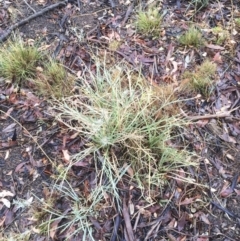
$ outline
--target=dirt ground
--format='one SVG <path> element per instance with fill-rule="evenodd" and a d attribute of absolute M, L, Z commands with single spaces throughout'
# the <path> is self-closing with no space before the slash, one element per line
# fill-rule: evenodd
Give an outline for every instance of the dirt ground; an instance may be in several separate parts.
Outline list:
<path fill-rule="evenodd" d="M 162 195 L 148 210 L 152 215 L 148 217 L 142 216 L 134 233 L 136 240 L 145 240 L 149 232 L 152 233 L 147 240 L 196 241 L 225 241 L 240 240 L 240 161 L 240 46 L 239 41 L 240 32 L 233 33 L 229 27 L 231 23 L 231 10 L 239 17 L 240 1 L 229 0 L 210 1 L 209 6 L 201 10 L 192 17 L 193 9 L 188 9 L 189 1 L 155 1 L 161 12 L 165 13 L 160 38 L 153 39 L 136 32 L 134 22 L 139 5 L 138 1 L 87 1 L 72 1 L 63 6 L 55 8 L 28 22 L 15 30 L 27 41 L 33 40 L 40 46 L 49 50 L 55 58 L 63 62 L 70 72 L 76 73 L 81 72 L 83 64 L 91 65 L 91 54 L 107 50 L 112 61 L 124 61 L 143 73 L 146 78 L 151 79 L 157 85 L 164 83 L 181 81 L 181 77 L 187 58 L 191 58 L 187 68 L 193 70 L 203 59 L 205 55 L 218 62 L 218 73 L 216 79 L 216 89 L 209 100 L 203 99 L 186 101 L 183 110 L 191 116 L 213 115 L 213 118 L 199 118 L 182 133 L 187 148 L 197 152 L 200 157 L 198 168 L 189 167 L 188 172 L 196 182 L 183 187 L 167 186 Z M 0 147 L 0 190 L 8 190 L 15 194 L 9 200 L 11 204 L 10 208 L 0 202 L 0 240 L 12 240 L 9 235 L 29 232 L 29 238 L 16 240 L 53 240 L 49 236 L 37 232 L 31 209 L 18 206 L 21 200 L 29 201 L 46 198 L 48 189 L 53 181 L 52 175 L 54 171 L 48 161 L 47 156 L 61 165 L 63 157 L 62 151 L 64 139 L 61 128 L 48 113 L 49 108 L 46 101 L 28 92 L 29 88 L 24 89 L 25 93 L 11 93 L 9 97 L 10 101 L 6 101 L 7 91 L 11 92 L 11 87 L 6 88 L 1 81 L 0 92 L 0 111 L 9 112 L 8 116 L 0 115 Z M 200 24 L 205 23 L 211 26 L 216 26 L 223 22 L 232 36 L 221 45 L 213 44 L 211 40 L 213 37 L 209 31 L 204 31 L 204 37 L 209 40 L 207 45 L 201 48 L 183 48 L 176 39 L 186 28 L 190 21 Z M 60 1 L 53 0 L 21 1 L 4 1 L 0 2 L 0 36 L 12 25 L 32 14 Z M 125 240 L 123 228 L 119 228 L 119 236 L 115 239 L 111 239 L 114 226 L 113 222 L 108 228 L 104 222 L 108 219 L 100 217 L 97 224 L 93 222 L 95 240 Z M 228 117 L 220 118 L 215 114 L 225 108 L 234 109 Z M 158 201 L 170 197 L 169 193 L 174 193 L 172 199 L 163 210 Z M 121 39 L 121 44 L 117 50 L 111 50 L 111 41 Z M 136 205 L 143 201 L 137 191 L 132 201 Z M 69 140 L 69 145 L 74 152 L 82 144 L 77 142 L 72 144 Z M 64 235 L 57 235 L 54 240 L 67 240 Z M 155 232 L 150 231 L 157 221 L 159 225 Z M 83 236 L 80 234 L 70 240 L 82 240 Z M 134 227 L 137 217 L 131 216 L 131 223 Z M 111 218 L 118 215 L 111 209 Z M 126 15 L 132 3 L 133 10 Z M 123 218 L 119 226 L 125 226 Z M 142 1 L 143 5 L 153 1 Z M 177 199 L 180 194 L 181 200 Z"/>

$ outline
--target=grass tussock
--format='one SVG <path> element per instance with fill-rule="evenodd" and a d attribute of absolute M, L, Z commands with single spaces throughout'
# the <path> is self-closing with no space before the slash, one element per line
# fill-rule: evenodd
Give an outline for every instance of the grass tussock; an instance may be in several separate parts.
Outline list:
<path fill-rule="evenodd" d="M 38 93 L 46 97 L 59 98 L 71 95 L 75 80 L 73 76 L 66 72 L 65 68 L 59 63 L 52 59 L 50 59 L 43 68 L 39 67 L 35 70 L 37 70 L 37 77 L 34 81 Z"/>
<path fill-rule="evenodd" d="M 159 36 L 160 32 L 160 29 L 162 18 L 157 8 L 153 8 L 152 10 L 151 8 L 146 11 L 139 11 L 138 16 L 137 14 L 136 26 L 139 33 L 146 35 L 150 35 L 154 37 Z"/>
<path fill-rule="evenodd" d="M 59 63 L 55 59 L 47 58 L 45 53 L 39 51 L 37 47 L 32 44 L 31 45 L 26 43 L 19 37 L 15 37 L 14 41 L 8 41 L 5 46 L 0 48 L 0 71 L 1 77 L 5 77 L 5 82 L 11 82 L 21 86 L 27 86 L 31 82 L 31 86 L 35 86 L 35 91 L 39 94 L 45 97 L 59 98 L 70 95 L 73 87 L 75 80 L 73 76 L 66 72 L 65 68 Z"/>
<path fill-rule="evenodd" d="M 199 47 L 199 46 L 203 45 L 204 41 L 204 40 L 201 33 L 196 27 L 192 26 L 181 36 L 180 35 L 179 41 L 182 45 L 189 46 Z"/>
<path fill-rule="evenodd" d="M 120 65 L 106 69 L 104 65 L 96 64 L 96 72 L 88 71 L 81 79 L 78 90 L 79 94 L 53 102 L 53 107 L 56 112 L 56 119 L 67 127 L 69 132 L 78 133 L 82 140 L 86 140 L 86 144 L 79 152 L 72 155 L 70 162 L 66 167 L 59 169 L 59 173 L 56 177 L 56 184 L 53 189 L 60 194 L 59 198 L 65 198 L 71 207 L 67 213 L 52 207 L 45 209 L 52 217 L 42 223 L 43 230 L 49 230 L 53 226 L 60 232 L 64 232 L 69 229 L 74 230 L 69 234 L 72 236 L 80 233 L 89 240 L 94 240 L 92 227 L 89 217 L 97 217 L 100 211 L 113 205 L 113 201 L 120 208 L 121 199 L 118 185 L 124 175 L 125 179 L 134 183 L 141 189 L 144 196 L 147 200 L 153 200 L 157 192 L 161 193 L 161 188 L 167 181 L 166 174 L 175 172 L 178 168 L 195 164 L 191 160 L 191 155 L 185 150 L 181 150 L 171 147 L 172 139 L 176 129 L 187 124 L 178 116 L 164 114 L 164 108 L 171 105 L 170 101 L 152 87 L 147 84 L 141 76 L 136 77 L 133 72 Z M 95 184 L 89 187 L 87 194 L 83 194 L 84 187 L 73 188 L 68 180 L 68 173 L 76 163 L 86 160 L 91 160 L 91 169 L 95 176 Z M 52 225 L 58 220 L 65 220 L 58 225 Z"/>
<path fill-rule="evenodd" d="M 215 26 L 212 30 L 213 35 L 214 33 L 215 39 L 215 43 L 219 45 L 225 44 L 223 43 L 229 38 L 229 34 L 228 31 L 223 29 L 222 27 L 218 26 L 216 28 Z"/>
<path fill-rule="evenodd" d="M 187 80 L 188 81 L 183 81 L 182 85 L 181 83 L 180 89 L 186 92 L 194 92 L 202 94 L 203 96 L 208 98 L 211 94 L 214 88 L 214 78 L 213 78 L 216 72 L 216 68 L 217 68 L 216 64 L 212 62 L 209 60 L 205 60 L 198 68 L 197 70 L 193 72 L 193 71 L 190 72 L 188 71 L 184 73 L 183 78 Z"/>
<path fill-rule="evenodd" d="M 10 41 L 6 43 L 6 45 L 0 48 L 0 72 L 2 76 L 11 81 L 16 78 L 16 81 L 20 81 L 25 79 L 26 78 L 35 76 L 36 68 L 38 64 L 42 57 L 41 53 L 35 46 L 31 46 L 24 43 L 22 39 L 18 38 L 13 41 Z"/>

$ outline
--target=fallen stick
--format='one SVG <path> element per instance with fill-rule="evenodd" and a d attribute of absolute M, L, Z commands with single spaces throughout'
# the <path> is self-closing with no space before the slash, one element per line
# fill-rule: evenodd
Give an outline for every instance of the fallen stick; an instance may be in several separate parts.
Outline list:
<path fill-rule="evenodd" d="M 183 116 L 192 121 L 195 121 L 205 119 L 220 118 L 228 117 L 231 116 L 231 112 L 232 112 L 238 109 L 238 107 L 233 109 L 232 109 L 228 111 L 214 114 L 209 114 L 201 116 L 188 116 L 181 108 L 181 111 L 183 115 Z"/>
<path fill-rule="evenodd" d="M 11 26 L 6 30 L 5 31 L 0 37 L 0 43 L 5 41 L 10 35 L 12 31 L 21 26 L 25 24 L 31 20 L 36 18 L 51 10 L 52 10 L 58 7 L 66 5 L 68 1 L 66 0 L 59 2 L 55 4 L 53 4 L 45 8 L 40 11 L 33 14 L 17 23 L 16 23 Z"/>
<path fill-rule="evenodd" d="M 132 3 L 128 8 L 126 12 L 125 16 L 122 22 L 121 23 L 122 28 L 123 27 L 127 21 L 129 17 L 133 10 L 134 6 Z"/>

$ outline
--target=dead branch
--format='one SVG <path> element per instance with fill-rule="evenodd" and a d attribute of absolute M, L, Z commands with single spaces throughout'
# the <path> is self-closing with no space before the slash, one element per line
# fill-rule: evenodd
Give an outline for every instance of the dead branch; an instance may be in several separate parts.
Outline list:
<path fill-rule="evenodd" d="M 128 8 L 126 12 L 125 16 L 122 22 L 121 23 L 122 28 L 123 27 L 127 21 L 129 17 L 133 10 L 134 6 L 132 3 Z"/>
<path fill-rule="evenodd" d="M 11 26 L 6 30 L 5 31 L 0 37 L 0 43 L 5 41 L 10 35 L 12 31 L 23 25 L 32 20 L 44 14 L 49 11 L 61 6 L 65 6 L 66 5 L 68 1 L 66 0 L 59 2 L 55 4 L 53 4 L 45 8 L 40 11 L 33 14 L 17 23 L 16 23 Z"/>
<path fill-rule="evenodd" d="M 182 109 L 181 111 L 183 115 L 183 116 L 192 121 L 194 121 L 206 119 L 218 118 L 222 118 L 231 116 L 231 112 L 232 112 L 238 109 L 238 107 L 233 109 L 232 109 L 228 111 L 214 114 L 209 114 L 201 116 L 188 116 Z"/>

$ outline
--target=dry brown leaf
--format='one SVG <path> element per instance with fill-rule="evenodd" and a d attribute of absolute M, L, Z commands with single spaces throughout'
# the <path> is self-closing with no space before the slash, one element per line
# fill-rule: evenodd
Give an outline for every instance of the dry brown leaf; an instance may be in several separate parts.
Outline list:
<path fill-rule="evenodd" d="M 5 198 L 1 198 L 0 201 L 1 202 L 8 208 L 12 207 L 11 206 L 11 204 L 9 200 Z"/>
<path fill-rule="evenodd" d="M 0 198 L 3 198 L 7 196 L 14 197 L 12 196 L 16 195 L 11 192 L 7 190 L 4 190 L 0 192 Z"/>
<path fill-rule="evenodd" d="M 221 57 L 220 52 L 218 52 L 214 55 L 213 60 L 213 62 L 217 63 L 218 65 L 218 63 L 221 64 L 222 62 L 222 55 Z"/>
<path fill-rule="evenodd" d="M 2 116 L 1 114 L 0 119 L 5 120 L 9 117 L 14 108 L 12 107 L 10 108 L 9 108 L 7 112 L 5 112 Z"/>
<path fill-rule="evenodd" d="M 177 241 L 177 240 L 172 234 L 168 233 L 167 236 L 168 237 L 170 241 Z"/>
<path fill-rule="evenodd" d="M 234 189 L 234 190 L 239 197 L 240 195 L 240 190 L 236 189 Z"/>
<path fill-rule="evenodd" d="M 207 217 L 203 212 L 200 217 L 201 217 L 201 220 L 205 223 L 209 225 L 211 224 Z"/>
<path fill-rule="evenodd" d="M 132 227 L 131 222 L 130 216 L 128 211 L 128 207 L 127 207 L 125 199 L 123 201 L 123 206 L 122 213 L 124 218 L 126 230 L 129 238 L 132 241 L 136 240 L 135 239 Z"/>
<path fill-rule="evenodd" d="M 230 187 L 226 187 L 228 188 L 222 189 L 220 193 L 221 197 L 227 197 L 231 194 L 233 193 L 233 189 Z"/>
<path fill-rule="evenodd" d="M 197 196 L 190 198 L 185 198 L 181 203 L 180 201 L 179 205 L 187 205 L 193 203 L 195 200 L 200 198 L 202 196 L 198 195 Z"/>
<path fill-rule="evenodd" d="M 212 44 L 206 44 L 205 46 L 212 49 L 217 50 L 224 50 L 225 48 L 221 46 Z"/>
<path fill-rule="evenodd" d="M 134 174 L 133 170 L 130 166 L 127 168 L 127 172 L 132 179 L 134 175 Z M 125 166 L 124 165 L 124 167 L 125 167 Z"/>
<path fill-rule="evenodd" d="M 66 150 L 62 150 L 64 158 L 65 163 L 67 163 L 67 165 L 70 161 L 70 156 L 68 152 L 68 150 L 64 149 Z"/>
<path fill-rule="evenodd" d="M 208 241 L 209 240 L 208 237 L 198 237 L 196 241 Z"/>

